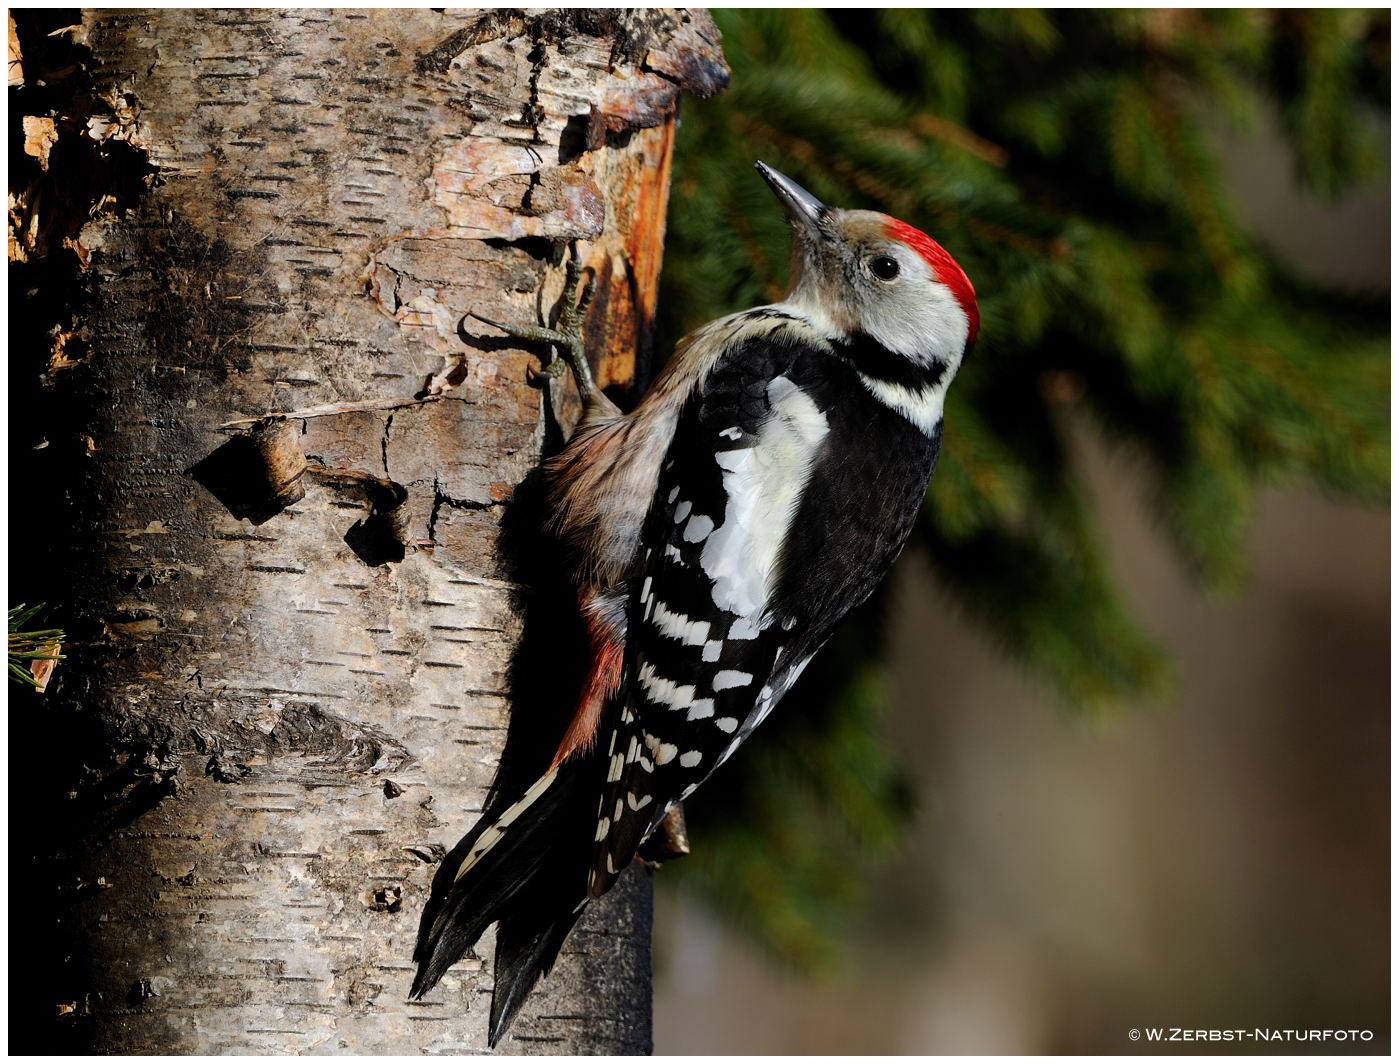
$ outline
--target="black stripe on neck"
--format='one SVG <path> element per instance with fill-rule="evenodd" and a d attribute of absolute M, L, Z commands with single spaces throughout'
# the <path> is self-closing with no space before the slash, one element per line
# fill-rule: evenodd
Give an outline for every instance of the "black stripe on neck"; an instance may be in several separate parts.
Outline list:
<path fill-rule="evenodd" d="M 902 386 L 911 390 L 921 391 L 935 386 L 943 380 L 949 369 L 948 363 L 939 360 L 923 365 L 892 351 L 865 332 L 857 332 L 835 341 L 833 345 L 837 354 L 848 361 L 857 371 L 874 380 Z"/>

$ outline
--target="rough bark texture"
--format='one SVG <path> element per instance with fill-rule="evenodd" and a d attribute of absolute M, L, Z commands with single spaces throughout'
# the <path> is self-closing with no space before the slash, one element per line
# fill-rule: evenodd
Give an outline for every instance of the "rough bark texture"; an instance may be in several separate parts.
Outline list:
<path fill-rule="evenodd" d="M 717 91 L 726 79 L 713 26 L 701 12 L 174 11 L 16 14 L 11 33 L 12 131 L 11 278 L 23 311 L 15 373 L 43 383 L 14 397 L 24 408 L 11 437 L 35 465 L 32 515 L 16 543 L 19 595 L 47 601 L 71 637 L 46 699 L 19 709 L 13 747 L 33 773 L 16 781 L 37 898 L 27 976 L 11 1002 L 13 1048 L 157 1053 L 304 1052 L 408 1053 L 482 1050 L 491 983 L 489 938 L 422 1003 L 406 1002 L 414 933 L 437 859 L 479 815 L 506 743 L 513 778 L 529 774 L 558 732 L 577 662 L 566 592 L 536 536 L 535 470 L 574 416 L 576 396 L 526 379 L 536 360 L 466 314 L 533 322 L 560 298 L 563 245 L 576 239 L 602 284 L 588 327 L 602 383 L 625 387 L 646 368 L 678 95 Z M 637 871 L 586 919 L 502 1048 L 511 1052 L 640 1052 L 649 1049 L 649 886 Z"/>

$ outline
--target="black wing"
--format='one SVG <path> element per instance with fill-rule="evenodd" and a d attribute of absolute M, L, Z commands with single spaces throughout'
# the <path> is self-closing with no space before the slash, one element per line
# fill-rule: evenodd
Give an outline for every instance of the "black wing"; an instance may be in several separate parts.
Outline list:
<path fill-rule="evenodd" d="M 751 530 L 740 526 L 753 516 L 751 501 L 733 498 L 736 475 L 761 489 L 760 434 L 773 416 L 774 402 L 790 388 L 779 383 L 803 349 L 798 345 L 750 341 L 724 354 L 709 375 L 704 388 L 683 410 L 660 474 L 656 497 L 643 532 L 644 554 L 631 594 L 623 681 L 608 740 L 607 777 L 600 799 L 590 894 L 603 893 L 672 804 L 698 785 L 746 734 L 765 695 L 771 705 L 771 681 L 787 634 L 767 616 L 768 603 L 752 592 L 757 585 L 750 572 L 745 587 L 727 587 L 745 576 L 749 558 L 723 559 L 733 571 L 719 580 L 731 593 L 716 592 L 717 554 L 740 547 Z"/>
<path fill-rule="evenodd" d="M 608 737 L 607 780 L 601 795 L 589 891 L 596 896 L 604 892 L 672 803 L 684 798 L 723 762 L 775 705 L 846 613 L 869 595 L 907 540 L 930 477 L 939 443 L 873 396 L 839 351 L 789 335 L 789 341 L 750 340 L 726 351 L 680 417 L 643 535 L 644 556 L 630 602 L 623 684 Z"/>

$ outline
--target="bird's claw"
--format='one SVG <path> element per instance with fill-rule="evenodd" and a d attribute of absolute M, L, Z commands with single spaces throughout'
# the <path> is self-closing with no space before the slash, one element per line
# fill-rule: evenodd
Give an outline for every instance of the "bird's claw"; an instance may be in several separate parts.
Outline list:
<path fill-rule="evenodd" d="M 562 302 L 555 327 L 502 323 L 471 311 L 470 315 L 516 339 L 551 345 L 551 360 L 538 370 L 530 370 L 530 381 L 551 380 L 558 374 L 565 363 L 571 366 L 581 392 L 588 397 L 597 391 L 586 355 L 583 328 L 587 310 L 596 292 L 597 285 L 596 276 L 590 274 L 576 300 L 570 300 L 585 272 L 585 268 L 574 249 L 567 260 Z"/>
<path fill-rule="evenodd" d="M 555 379 L 568 365 L 567 360 L 555 356 L 551 361 L 537 368 L 529 366 L 526 370 L 527 380 L 532 384 L 540 384 Z"/>
<path fill-rule="evenodd" d="M 591 302 L 596 293 L 597 283 L 596 275 L 590 273 L 576 301 L 572 303 L 565 302 L 559 314 L 558 327 L 560 331 L 571 335 L 576 333 L 581 335 L 581 328 Z M 585 269 L 576 254 L 571 254 L 565 265 L 565 277 L 564 292 L 566 296 L 577 291 L 578 282 L 584 277 Z"/>
<path fill-rule="evenodd" d="M 519 324 L 500 322 L 471 311 L 471 316 L 499 330 L 516 339 L 567 346 L 575 340 L 570 334 L 543 326 Z"/>

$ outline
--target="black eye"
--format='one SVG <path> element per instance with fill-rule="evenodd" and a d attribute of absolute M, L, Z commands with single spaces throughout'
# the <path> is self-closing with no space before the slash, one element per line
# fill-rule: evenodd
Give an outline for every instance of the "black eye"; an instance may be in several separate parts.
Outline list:
<path fill-rule="evenodd" d="M 896 260 L 888 256 L 877 256 L 870 260 L 869 267 L 876 277 L 885 281 L 891 281 L 899 275 L 899 265 Z"/>

